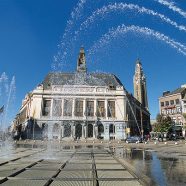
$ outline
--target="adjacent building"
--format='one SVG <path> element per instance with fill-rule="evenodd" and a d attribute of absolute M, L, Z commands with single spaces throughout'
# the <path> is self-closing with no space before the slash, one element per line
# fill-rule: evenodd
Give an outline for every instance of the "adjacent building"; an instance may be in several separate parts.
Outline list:
<path fill-rule="evenodd" d="M 168 116 L 170 116 L 172 120 L 173 120 L 176 125 L 183 126 L 184 123 L 186 122 L 183 116 L 183 113 L 186 113 L 186 84 L 185 84 L 175 90 L 171 91 L 167 91 L 163 92 L 163 94 L 159 99 L 159 106 L 160 114 Z"/>
<path fill-rule="evenodd" d="M 26 138 L 68 139 L 102 139 L 106 140 L 115 139 L 121 140 L 130 135 L 141 135 L 148 134 L 151 128 L 150 123 L 150 115 L 148 108 L 146 84 L 146 80 L 142 71 L 142 66 L 138 59 L 136 65 L 136 69 L 134 81 L 135 84 L 134 97 L 127 91 L 119 79 L 115 75 L 107 73 L 91 73 L 87 72 L 84 48 L 81 48 L 77 62 L 77 70 L 73 73 L 53 72 L 48 74 L 42 83 L 37 86 L 33 91 L 26 95 L 19 112 L 16 117 L 13 123 L 12 128 L 17 137 Z"/>

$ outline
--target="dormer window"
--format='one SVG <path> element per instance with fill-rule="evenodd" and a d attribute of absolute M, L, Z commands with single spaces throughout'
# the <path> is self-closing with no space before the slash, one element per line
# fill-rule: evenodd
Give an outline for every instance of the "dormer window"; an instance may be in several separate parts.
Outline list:
<path fill-rule="evenodd" d="M 113 84 L 109 84 L 109 89 L 112 90 L 116 90 L 116 88 Z"/>

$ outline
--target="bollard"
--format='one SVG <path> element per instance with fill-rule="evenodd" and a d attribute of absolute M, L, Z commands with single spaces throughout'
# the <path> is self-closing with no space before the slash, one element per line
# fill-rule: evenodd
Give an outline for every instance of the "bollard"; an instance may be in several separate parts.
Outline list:
<path fill-rule="evenodd" d="M 178 145 L 177 141 L 176 143 L 175 141 L 175 145 Z"/>

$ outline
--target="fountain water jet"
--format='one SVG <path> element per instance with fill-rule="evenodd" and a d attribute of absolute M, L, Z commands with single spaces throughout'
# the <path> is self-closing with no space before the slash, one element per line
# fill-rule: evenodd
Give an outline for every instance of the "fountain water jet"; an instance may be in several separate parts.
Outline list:
<path fill-rule="evenodd" d="M 64 59 L 67 54 L 66 50 L 65 49 L 68 44 L 69 38 L 73 36 L 71 36 L 71 31 L 75 23 L 81 17 L 81 13 L 84 7 L 84 4 L 86 4 L 87 0 L 79 0 L 79 1 L 76 6 L 71 13 L 71 18 L 67 21 L 67 25 L 65 29 L 64 33 L 62 37 L 61 43 L 57 46 L 61 49 L 60 50 L 54 57 L 54 60 L 52 64 L 52 69 L 55 71 L 61 69 L 62 67 L 61 63 L 58 62 L 60 61 L 64 61 Z M 61 52 L 61 51 L 63 51 L 62 55 Z"/>
<path fill-rule="evenodd" d="M 179 52 L 186 56 L 186 46 L 174 40 L 163 34 L 153 30 L 146 27 L 141 27 L 132 25 L 130 26 L 126 26 L 123 24 L 115 28 L 113 28 L 108 31 L 109 32 L 105 34 L 88 50 L 88 56 L 89 56 L 94 53 L 100 48 L 107 44 L 113 39 L 117 37 L 118 35 L 127 33 L 128 32 L 133 32 L 138 34 L 139 33 L 143 34 L 147 36 L 152 36 L 161 41 L 166 43 L 167 44 L 171 47 L 176 49 Z"/>
<path fill-rule="evenodd" d="M 76 33 L 85 29 L 91 24 L 89 23 L 93 23 L 98 16 L 101 17 L 105 16 L 105 15 L 110 13 L 113 12 L 120 11 L 124 11 L 128 9 L 136 11 L 135 10 L 139 13 L 151 15 L 161 19 L 161 21 L 163 21 L 177 28 L 181 31 L 185 31 L 186 33 L 186 27 L 183 25 L 178 25 L 178 23 L 174 21 L 173 21 L 169 18 L 164 15 L 149 9 L 148 9 L 144 7 L 139 7 L 139 6 L 134 4 L 118 3 L 113 3 L 115 4 L 110 4 L 99 9 L 93 12 L 91 16 L 86 19 L 81 25 L 79 31 L 76 31 Z"/>
<path fill-rule="evenodd" d="M 141 7 L 135 4 L 118 3 L 114 3 L 112 4 L 106 5 L 99 9 L 98 9 L 92 13 L 92 15 L 87 18 L 83 23 L 81 23 L 80 27 L 78 30 L 74 31 L 74 37 L 71 33 L 71 38 L 73 39 L 69 39 L 68 42 L 64 42 L 63 40 L 61 47 L 61 51 L 63 51 L 63 53 L 59 52 L 58 55 L 58 59 L 60 59 L 64 62 L 68 54 L 68 49 L 72 47 L 72 43 L 76 41 L 81 32 L 87 29 L 91 23 L 95 22 L 95 20 L 99 17 L 103 17 L 107 14 L 111 13 L 112 12 L 124 11 L 124 13 L 127 9 L 130 10 L 137 11 L 137 13 L 142 14 L 146 14 L 151 15 L 158 18 L 162 21 L 173 26 L 181 31 L 182 31 L 186 32 L 186 28 L 184 25 L 180 25 L 176 22 L 172 20 L 164 15 L 149 9 L 145 8 L 146 7 Z M 63 64 L 59 62 L 61 60 L 55 60 L 58 61 L 58 65 L 61 69 L 64 64 Z"/>
<path fill-rule="evenodd" d="M 1 74 L 0 81 L 0 106 L 2 110 L 1 109 L 0 118 L 0 128 L 1 136 L 0 136 L 3 140 L 4 142 L 8 136 L 6 135 L 8 131 L 8 127 L 10 126 L 10 122 L 12 118 L 11 118 L 13 114 L 12 112 L 12 108 L 15 98 L 15 89 L 16 91 L 15 82 L 15 77 L 13 77 L 9 85 L 9 82 L 8 77 L 5 72 Z"/>
<path fill-rule="evenodd" d="M 159 3 L 160 3 L 160 4 L 165 6 L 171 10 L 175 12 L 176 12 L 181 15 L 185 18 L 186 18 L 186 12 L 181 9 L 175 5 L 176 4 L 172 1 L 170 2 L 166 0 L 154 0 Z"/>

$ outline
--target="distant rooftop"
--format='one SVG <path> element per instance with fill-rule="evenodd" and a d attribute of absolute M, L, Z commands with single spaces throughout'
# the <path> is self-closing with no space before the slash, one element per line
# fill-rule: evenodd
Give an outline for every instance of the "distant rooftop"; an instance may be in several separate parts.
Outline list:
<path fill-rule="evenodd" d="M 163 93 L 163 97 L 166 96 L 172 95 L 175 94 L 181 93 L 185 91 L 186 91 L 186 84 L 184 85 L 183 85 L 179 88 L 175 89 L 177 90 L 170 91 L 166 91 Z"/>

